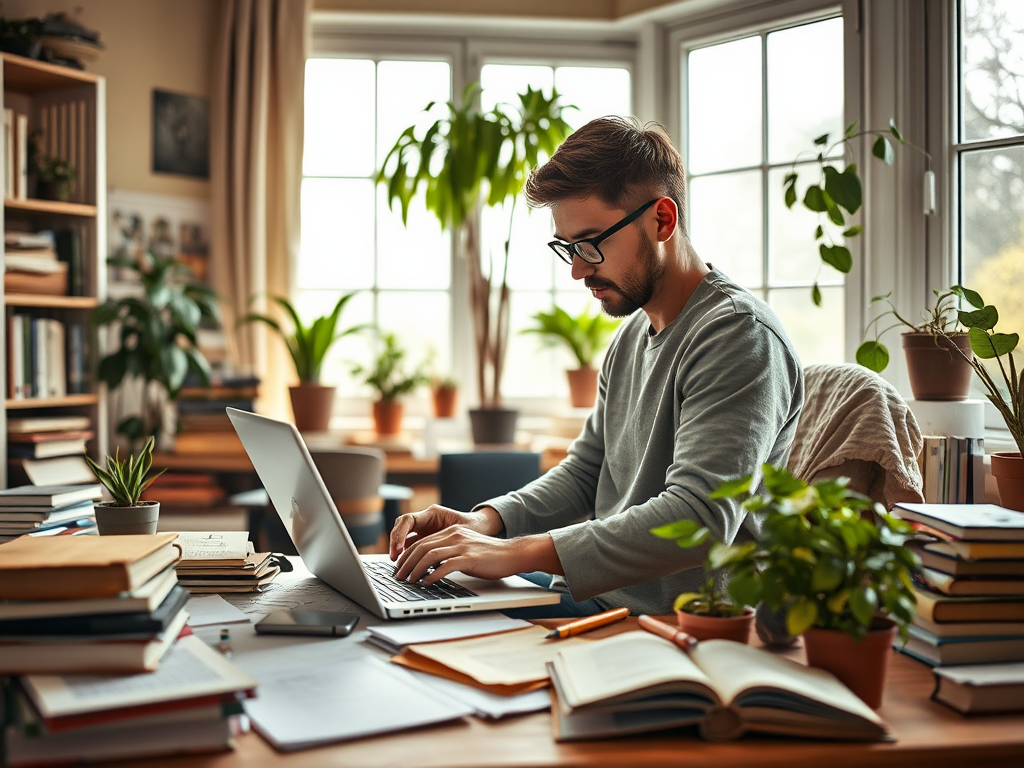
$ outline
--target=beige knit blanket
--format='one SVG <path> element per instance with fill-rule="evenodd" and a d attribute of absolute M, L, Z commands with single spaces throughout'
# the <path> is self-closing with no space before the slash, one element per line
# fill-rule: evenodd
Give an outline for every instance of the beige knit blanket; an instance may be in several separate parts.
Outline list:
<path fill-rule="evenodd" d="M 813 365 L 805 369 L 805 400 L 788 465 L 789 471 L 799 478 L 809 482 L 827 477 L 845 476 L 851 478 L 850 487 L 891 508 L 899 501 L 923 501 L 921 477 L 917 459 L 923 444 L 922 434 L 913 415 L 895 387 L 876 373 L 857 365 Z"/>

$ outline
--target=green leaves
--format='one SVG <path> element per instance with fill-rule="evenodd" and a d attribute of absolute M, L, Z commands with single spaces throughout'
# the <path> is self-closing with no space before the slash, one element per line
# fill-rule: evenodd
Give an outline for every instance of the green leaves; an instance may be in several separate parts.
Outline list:
<path fill-rule="evenodd" d="M 532 318 L 536 325 L 522 330 L 521 333 L 539 335 L 543 344 L 550 346 L 564 344 L 576 359 L 580 367 L 592 367 L 598 354 L 606 348 L 621 321 L 611 318 L 599 310 L 591 314 L 589 307 L 584 309 L 579 316 L 574 317 L 557 305 L 551 312 L 538 311 Z"/>
<path fill-rule="evenodd" d="M 829 246 L 823 243 L 819 245 L 819 251 L 821 258 L 824 263 L 828 264 L 844 274 L 849 273 L 852 267 L 852 255 L 848 248 L 838 245 Z"/>
<path fill-rule="evenodd" d="M 878 136 L 872 146 L 872 155 L 881 160 L 887 165 L 891 165 L 894 161 L 894 151 L 892 145 L 888 139 L 883 136 Z"/>
<path fill-rule="evenodd" d="M 147 476 L 152 466 L 152 455 L 156 441 L 151 435 L 137 457 L 130 454 L 126 460 L 120 460 L 118 450 L 115 455 L 106 457 L 105 467 L 101 466 L 85 453 L 85 460 L 100 481 L 108 490 L 116 503 L 120 506 L 138 506 L 141 495 L 150 484 L 166 470 L 162 470 L 147 480 Z"/>
<path fill-rule="evenodd" d="M 999 356 L 1011 353 L 1018 345 L 1019 337 L 1017 333 L 1009 334 L 997 333 L 989 334 L 979 327 L 973 327 L 968 331 L 972 350 L 977 357 L 983 359 L 993 359 Z"/>
<path fill-rule="evenodd" d="M 394 400 L 413 391 L 430 380 L 426 372 L 426 361 L 410 373 L 405 370 L 406 350 L 400 346 L 396 334 L 386 333 L 381 336 L 382 347 L 372 367 L 367 369 L 357 365 L 352 368 L 353 375 L 362 377 L 363 382 L 376 390 L 380 400 Z"/>
<path fill-rule="evenodd" d="M 876 340 L 870 340 L 861 344 L 856 351 L 856 362 L 861 365 L 877 373 L 883 372 L 891 359 L 887 348 L 880 342 Z"/>

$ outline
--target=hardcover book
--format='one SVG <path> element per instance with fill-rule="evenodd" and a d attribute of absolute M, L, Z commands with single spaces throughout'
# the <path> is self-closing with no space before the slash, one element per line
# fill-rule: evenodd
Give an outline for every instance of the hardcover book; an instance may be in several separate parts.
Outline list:
<path fill-rule="evenodd" d="M 1007 509 L 994 504 L 932 504 L 901 502 L 894 505 L 893 514 L 905 520 L 916 521 L 960 539 L 975 541 L 1013 541 L 1024 542 L 1024 513 Z"/>
<path fill-rule="evenodd" d="M 549 666 L 556 696 L 552 711 L 555 739 L 561 741 L 618 736 L 692 725 L 708 740 L 735 739 L 748 731 L 814 738 L 873 741 L 894 739 L 890 729 L 882 719 L 830 673 L 805 666 L 747 645 L 724 640 L 702 641 L 688 653 L 668 641 L 646 632 L 631 632 L 561 650 Z"/>

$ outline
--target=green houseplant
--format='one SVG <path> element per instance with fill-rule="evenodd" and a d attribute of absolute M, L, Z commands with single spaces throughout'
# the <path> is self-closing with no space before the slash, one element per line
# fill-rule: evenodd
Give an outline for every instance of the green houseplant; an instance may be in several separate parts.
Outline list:
<path fill-rule="evenodd" d="M 219 322 L 220 312 L 214 292 L 206 285 L 192 280 L 187 269 L 172 258 L 147 253 L 138 257 L 113 257 L 107 260 L 109 265 L 126 269 L 138 275 L 141 292 L 116 299 L 108 299 L 92 312 L 90 320 L 95 328 L 115 327 L 119 341 L 117 349 L 100 360 L 98 377 L 112 389 L 119 387 L 126 378 L 142 382 L 141 413 L 127 416 L 118 423 L 117 431 L 134 444 L 148 436 L 159 437 L 163 426 L 163 404 L 176 399 L 189 371 L 193 371 L 205 385 L 210 383 L 210 366 L 196 344 L 196 336 L 202 321 Z"/>
<path fill-rule="evenodd" d="M 118 450 L 113 456 L 107 456 L 103 466 L 96 462 L 86 452 L 85 460 L 112 497 L 112 501 L 95 504 L 96 523 L 100 535 L 139 534 L 156 534 L 159 514 L 159 501 L 141 501 L 141 496 L 148 486 L 166 470 L 162 470 L 149 478 L 155 439 L 150 436 L 137 456 L 129 455 L 125 460 L 120 459 Z"/>
<path fill-rule="evenodd" d="M 1024 396 L 1021 375 L 1013 354 L 1019 343 L 1019 334 L 995 332 L 995 327 L 999 320 L 999 312 L 995 306 L 987 304 L 977 292 L 960 286 L 954 286 L 951 290 L 964 299 L 974 309 L 958 312 L 959 322 L 969 330 L 970 354 L 961 353 L 981 380 L 987 397 L 999 412 L 1017 447 L 1017 452 L 993 452 L 991 471 L 997 482 L 1001 505 L 1024 512 Z M 991 371 L 990 366 L 998 370 L 998 377 Z"/>
<path fill-rule="evenodd" d="M 726 639 L 747 643 L 754 614 L 747 606 L 731 601 L 721 586 L 715 569 L 708 567 L 704 580 L 698 591 L 679 594 L 674 602 L 673 609 L 677 614 L 679 628 L 699 640 Z M 651 532 L 661 538 L 674 540 L 682 548 L 693 548 L 707 543 L 710 537 L 710 531 L 693 520 L 681 520 L 654 528 Z"/>
<path fill-rule="evenodd" d="M 480 206 L 508 205 L 510 223 L 514 213 L 516 200 L 530 171 L 554 151 L 572 130 L 561 115 L 564 109 L 555 90 L 548 96 L 529 87 L 514 108 L 504 104 L 484 113 L 478 106 L 479 85 L 471 83 L 462 93 L 460 103 L 446 102 L 447 113 L 418 135 L 415 125 L 404 130 L 388 153 L 376 179 L 379 184 L 387 184 L 389 205 L 398 199 L 405 222 L 410 204 L 423 185 L 426 209 L 436 215 L 443 228 L 461 232 L 469 270 L 470 304 L 473 318 L 477 387 L 481 408 L 470 412 L 476 442 L 511 442 L 517 412 L 501 408 L 501 385 L 509 326 L 509 292 L 507 276 L 511 229 L 505 243 L 503 264 L 483 269 L 477 228 Z"/>
<path fill-rule="evenodd" d="M 908 524 L 887 514 L 883 507 L 847 489 L 847 478 L 821 481 L 810 485 L 782 469 L 763 465 L 765 493 L 750 495 L 752 476 L 725 483 L 710 495 L 714 498 L 743 497 L 742 508 L 764 520 L 760 540 L 732 545 L 712 545 L 708 557 L 711 567 L 724 569 L 732 576 L 727 589 L 735 604 L 755 605 L 763 601 L 770 609 L 785 612 L 787 628 L 792 635 L 804 635 L 809 664 L 830 670 L 872 707 L 879 706 L 890 650 L 897 627 L 905 639 L 916 604 L 911 575 L 920 565 L 917 556 L 903 545 L 912 533 Z"/>
<path fill-rule="evenodd" d="M 890 137 L 901 145 L 907 145 L 924 155 L 930 167 L 931 155 L 921 147 L 904 139 L 894 121 L 890 119 L 888 130 L 869 129 L 858 131 L 856 121 L 851 122 L 837 141 L 831 142 L 830 134 L 822 134 L 814 139 L 818 180 L 807 187 L 801 202 L 803 207 L 818 215 L 819 221 L 814 233 L 822 263 L 846 274 L 851 270 L 853 261 L 851 252 L 843 240 L 860 235 L 864 230 L 863 225 L 848 225 L 848 217 L 857 213 L 863 202 L 863 184 L 856 164 L 852 162 L 843 165 L 847 156 L 853 154 L 853 141 L 864 136 L 873 136 L 871 155 L 886 165 L 892 165 L 896 155 Z M 784 203 L 790 210 L 797 202 L 798 165 L 803 159 L 802 155 L 794 159 L 790 172 L 785 175 L 783 182 Z M 812 300 L 817 307 L 821 305 L 822 295 L 816 278 L 812 290 Z M 926 173 L 926 184 L 934 188 L 934 177 L 930 168 Z M 841 156 L 833 156 L 833 152 L 841 147 L 843 151 Z M 837 228 L 841 234 L 841 239 L 833 233 Z"/>
<path fill-rule="evenodd" d="M 68 161 L 58 157 L 50 156 L 38 158 L 36 166 L 36 193 L 39 198 L 67 202 L 70 198 L 77 176 L 75 167 Z"/>
<path fill-rule="evenodd" d="M 959 293 L 954 288 L 941 292 L 934 289 L 935 302 L 916 323 L 900 314 L 890 300 L 891 292 L 873 299 L 871 305 L 884 301 L 890 308 L 876 316 L 868 325 L 868 329 L 874 328 L 874 339 L 865 340 L 857 350 L 856 359 L 859 364 L 879 373 L 886 368 L 890 360 L 889 350 L 881 341 L 881 335 L 894 328 L 902 327 L 907 329 L 901 335 L 912 391 L 916 400 L 964 400 L 969 394 L 972 372 L 965 355 L 970 349 L 968 334 L 960 328 L 957 311 Z M 890 316 L 895 321 L 884 328 L 880 327 L 883 319 Z"/>
<path fill-rule="evenodd" d="M 570 351 L 578 363 L 578 369 L 567 371 L 572 407 L 593 407 L 596 398 L 597 386 L 597 371 L 594 366 L 597 355 L 606 348 L 619 325 L 619 321 L 611 318 L 599 311 L 591 314 L 587 307 L 575 318 L 565 310 L 556 306 L 551 312 L 539 311 L 532 316 L 535 326 L 525 329 L 521 333 L 540 335 L 542 343 L 548 346 L 562 345 Z"/>
<path fill-rule="evenodd" d="M 365 325 L 353 326 L 338 332 L 338 323 L 342 312 L 356 292 L 341 295 L 330 314 L 317 317 L 307 324 L 303 322 L 294 305 L 285 297 L 275 296 L 269 297 L 284 313 L 290 323 L 290 328 L 269 315 L 251 312 L 240 319 L 240 323 L 256 322 L 267 325 L 277 333 L 285 344 L 294 364 L 299 383 L 289 389 L 295 424 L 299 430 L 325 431 L 328 427 L 336 387 L 324 385 L 320 382 L 321 370 L 328 351 L 337 340 L 365 329 Z"/>
<path fill-rule="evenodd" d="M 373 405 L 373 414 L 376 432 L 380 435 L 394 435 L 400 433 L 404 408 L 399 398 L 410 393 L 429 382 L 425 363 L 409 371 L 406 364 L 407 351 L 402 347 L 394 333 L 386 333 L 381 336 L 382 347 L 371 368 L 355 364 L 351 373 L 376 391 L 377 397 Z"/>

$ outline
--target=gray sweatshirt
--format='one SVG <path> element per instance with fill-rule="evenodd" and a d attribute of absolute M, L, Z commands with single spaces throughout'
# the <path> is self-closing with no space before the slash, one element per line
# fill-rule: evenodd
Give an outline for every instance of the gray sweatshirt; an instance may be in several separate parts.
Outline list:
<path fill-rule="evenodd" d="M 776 315 L 762 302 L 714 270 L 705 276 L 677 318 L 655 336 L 642 310 L 625 321 L 609 349 L 600 373 L 597 404 L 562 464 L 520 490 L 487 502 L 503 519 L 506 537 L 550 532 L 565 575 L 563 583 L 577 602 L 595 597 L 603 606 L 627 606 L 635 613 L 669 614 L 676 595 L 697 589 L 703 580 L 705 548 L 685 550 L 650 533 L 652 528 L 681 519 L 694 519 L 710 529 L 714 539 L 728 543 L 756 538 L 759 522 L 744 513 L 735 500 L 709 500 L 708 494 L 725 480 L 755 473 L 759 484 L 761 464 L 785 465 L 803 401 L 802 366 Z"/>

